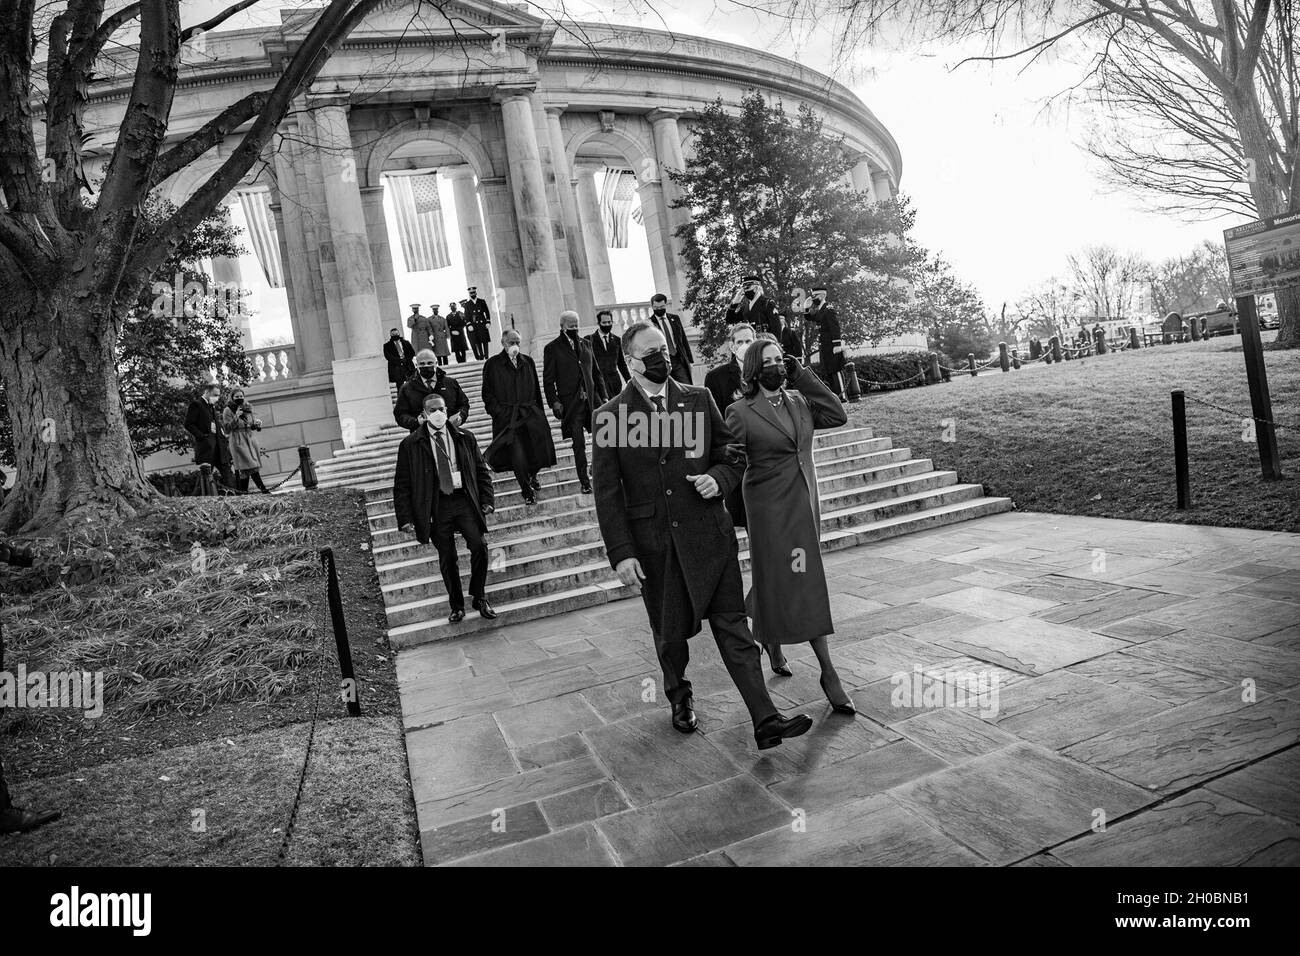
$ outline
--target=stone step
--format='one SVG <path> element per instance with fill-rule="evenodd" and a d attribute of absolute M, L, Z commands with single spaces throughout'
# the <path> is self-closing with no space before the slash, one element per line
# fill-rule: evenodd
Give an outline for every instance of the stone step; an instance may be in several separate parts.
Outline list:
<path fill-rule="evenodd" d="M 605 579 L 575 589 L 502 601 L 498 601 L 489 579 L 488 596 L 498 614 L 497 620 L 487 621 L 469 609 L 465 619 L 457 624 L 448 623 L 446 601 L 431 600 L 414 603 L 424 608 L 424 613 L 404 623 L 395 620 L 390 610 L 389 641 L 395 649 L 400 649 L 503 626 L 511 625 L 636 596 L 632 590 L 621 585 L 605 563 L 604 567 L 609 573 Z M 822 551 L 831 551 L 1011 510 L 1013 506 L 1011 499 L 984 497 L 981 486 L 959 486 L 955 488 L 975 488 L 975 496 L 959 500 L 950 499 L 926 507 L 837 530 L 823 536 Z M 741 567 L 748 568 L 747 552 Z"/>
<path fill-rule="evenodd" d="M 582 588 L 608 579 L 613 575 L 600 543 L 584 546 L 583 562 L 557 565 L 533 558 L 525 559 L 505 571 L 488 575 L 489 601 L 507 603 L 545 594 Z M 981 485 L 956 485 L 954 472 L 935 473 L 934 482 L 909 494 L 856 502 L 823 516 L 822 534 L 870 522 L 983 496 Z M 389 624 L 396 626 L 411 623 L 429 614 L 448 613 L 438 609 L 446 606 L 445 590 L 439 574 L 434 574 L 380 587 L 387 605 Z M 511 577 L 513 569 L 530 572 Z M 468 573 L 468 566 L 462 563 L 462 572 Z"/>
<path fill-rule="evenodd" d="M 494 573 L 507 577 L 531 575 L 548 561 L 558 567 L 573 563 L 564 548 L 579 548 L 602 544 L 593 509 L 585 517 L 589 519 L 576 526 L 556 521 L 556 527 L 533 527 L 524 521 L 501 527 L 490 521 L 488 535 Z M 955 473 L 934 471 L 929 460 L 917 459 L 876 471 L 864 482 L 864 476 L 848 475 L 844 487 L 834 487 L 835 476 L 818 485 L 822 500 L 828 508 L 845 508 L 886 497 L 898 497 L 928 488 L 956 483 Z M 410 581 L 423 576 L 435 581 L 440 590 L 441 582 L 436 573 L 437 551 L 406 538 L 410 549 L 399 558 L 390 557 L 393 548 L 375 552 L 376 570 L 382 584 Z M 457 547 L 467 556 L 463 540 L 457 537 Z M 896 479 L 912 475 L 913 481 L 903 482 Z"/>

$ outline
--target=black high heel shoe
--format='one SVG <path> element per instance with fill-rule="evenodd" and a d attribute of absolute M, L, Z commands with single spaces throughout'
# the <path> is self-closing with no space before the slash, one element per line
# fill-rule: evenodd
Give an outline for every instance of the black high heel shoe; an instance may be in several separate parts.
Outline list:
<path fill-rule="evenodd" d="M 788 665 L 788 663 L 783 654 L 779 664 L 772 654 L 769 645 L 763 645 L 768 654 L 772 669 L 774 673 L 780 676 L 789 677 L 793 675 Z"/>
<path fill-rule="evenodd" d="M 819 683 L 824 693 L 827 694 L 828 701 L 830 701 L 833 712 L 846 715 L 856 715 L 856 709 L 850 700 L 845 703 L 837 703 L 831 699 L 826 687 L 824 680 L 824 676 L 819 677 Z"/>

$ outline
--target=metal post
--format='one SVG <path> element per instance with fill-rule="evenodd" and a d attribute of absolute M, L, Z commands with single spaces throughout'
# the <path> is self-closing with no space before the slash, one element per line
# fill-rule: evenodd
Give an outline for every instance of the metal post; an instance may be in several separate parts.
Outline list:
<path fill-rule="evenodd" d="M 300 461 L 300 476 L 303 488 L 307 490 L 314 490 L 318 484 L 313 461 L 310 454 L 310 447 L 300 445 L 298 449 Z"/>
<path fill-rule="evenodd" d="M 1053 335 L 1050 340 L 1050 351 L 1054 362 L 1058 362 L 1062 361 L 1062 350 L 1059 336 Z"/>
<path fill-rule="evenodd" d="M 1004 373 L 1009 371 L 1010 367 L 1010 361 L 1008 347 L 1006 342 L 999 342 L 999 360 L 1001 369 Z"/>
<path fill-rule="evenodd" d="M 320 554 L 327 573 L 327 594 L 340 667 L 343 695 L 350 716 L 357 717 L 361 715 L 359 699 L 359 689 L 355 680 L 336 570 L 332 548 L 327 547 L 320 550 Z"/>
<path fill-rule="evenodd" d="M 1240 328 L 1253 416 L 1256 420 L 1255 432 L 1261 465 L 1262 477 L 1266 480 L 1276 480 L 1282 477 L 1278 447 L 1272 411 L 1256 307 L 1255 297 L 1251 295 L 1236 298 Z"/>
<path fill-rule="evenodd" d="M 977 373 L 975 365 L 975 357 L 973 353 L 968 353 L 968 367 L 972 377 L 976 377 Z"/>
<path fill-rule="evenodd" d="M 942 377 L 938 356 L 936 352 L 929 353 L 929 372 L 931 382 L 938 383 Z"/>
<path fill-rule="evenodd" d="M 200 494 L 204 496 L 212 496 L 217 494 L 213 474 L 213 466 L 209 463 L 204 463 L 200 465 Z"/>
<path fill-rule="evenodd" d="M 1177 509 L 1184 510 L 1190 507 L 1190 492 L 1187 450 L 1187 442 L 1185 408 L 1185 396 L 1183 390 L 1175 390 L 1171 392 L 1174 435 L 1174 447 L 1177 495 Z"/>
<path fill-rule="evenodd" d="M 1136 328 L 1130 328 L 1129 330 L 1130 348 L 1137 349 L 1141 347 L 1138 332 Z"/>
<path fill-rule="evenodd" d="M 1012 368 L 1018 371 L 1021 367 L 1021 360 L 1018 353 L 1018 349 L 1012 349 L 1011 352 Z"/>

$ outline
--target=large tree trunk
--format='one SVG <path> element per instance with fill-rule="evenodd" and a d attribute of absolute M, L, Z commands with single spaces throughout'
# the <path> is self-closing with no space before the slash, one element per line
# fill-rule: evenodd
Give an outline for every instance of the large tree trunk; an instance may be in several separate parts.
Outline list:
<path fill-rule="evenodd" d="M 0 512 L 0 530 L 11 532 L 49 531 L 65 520 L 70 524 L 134 516 L 137 507 L 156 497 L 131 444 L 118 393 L 114 354 L 118 327 L 107 304 L 90 298 L 58 293 L 36 304 L 49 317 L 46 322 L 18 321 L 7 315 L 0 336 L 0 372 L 5 380 L 17 462 L 17 479 Z"/>

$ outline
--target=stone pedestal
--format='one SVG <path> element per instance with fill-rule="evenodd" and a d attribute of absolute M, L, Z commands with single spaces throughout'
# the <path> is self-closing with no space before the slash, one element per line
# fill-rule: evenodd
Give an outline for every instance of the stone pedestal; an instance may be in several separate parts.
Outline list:
<path fill-rule="evenodd" d="M 617 301 L 608 254 L 608 248 L 601 215 L 599 192 L 594 178 L 604 167 L 592 164 L 575 164 L 577 209 L 584 241 L 593 299 L 596 306 L 613 304 Z"/>
<path fill-rule="evenodd" d="M 365 356 L 334 361 L 332 365 L 334 392 L 337 404 L 338 417 L 344 444 L 349 445 L 382 426 L 393 422 L 393 405 L 387 378 L 387 365 L 384 358 Z"/>
<path fill-rule="evenodd" d="M 545 331 L 558 326 L 558 317 L 565 306 L 555 250 L 553 231 L 534 118 L 532 89 L 520 86 L 501 86 L 493 93 L 501 108 L 509 167 L 508 177 L 518 226 L 523 269 L 529 293 L 529 314 L 515 316 L 516 329 L 520 332 L 523 349 L 540 361 L 545 343 L 551 338 Z"/>

